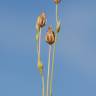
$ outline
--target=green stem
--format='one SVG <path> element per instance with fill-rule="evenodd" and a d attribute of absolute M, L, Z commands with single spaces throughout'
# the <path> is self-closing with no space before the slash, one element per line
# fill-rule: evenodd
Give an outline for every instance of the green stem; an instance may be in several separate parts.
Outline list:
<path fill-rule="evenodd" d="M 54 72 L 54 63 L 55 59 L 56 47 L 57 35 L 58 35 L 56 31 L 56 38 L 55 36 L 56 40 L 54 44 L 53 52 L 52 61 L 52 69 L 51 74 L 50 87 L 50 96 L 52 96 L 52 84 Z M 58 18 L 58 4 L 56 4 L 56 24 L 57 26 Z"/>
<path fill-rule="evenodd" d="M 49 45 L 49 50 L 48 63 L 48 68 L 47 81 L 47 85 L 46 92 L 46 96 L 49 96 L 49 84 L 50 72 L 50 64 L 51 52 L 51 45 Z"/>
<path fill-rule="evenodd" d="M 41 41 L 41 28 L 38 34 L 39 34 L 39 36 L 37 42 L 37 48 L 38 60 L 40 59 L 40 53 Z M 44 96 L 44 76 L 42 71 L 41 75 L 42 81 L 42 96 Z"/>
<path fill-rule="evenodd" d="M 58 21 L 58 4 L 56 4 L 56 25 Z"/>
<path fill-rule="evenodd" d="M 45 90 L 44 85 L 44 75 L 42 73 L 42 96 L 44 96 L 44 88 Z"/>
<path fill-rule="evenodd" d="M 41 39 L 41 30 L 40 28 L 39 36 L 38 47 L 38 56 L 40 56 L 40 51 Z"/>
<path fill-rule="evenodd" d="M 38 54 L 38 40 L 39 42 L 38 37 L 39 31 L 37 29 L 36 34 L 36 42 L 37 52 L 37 56 Z"/>
<path fill-rule="evenodd" d="M 50 87 L 50 96 L 52 96 L 52 84 L 54 72 L 54 64 L 56 51 L 56 42 L 55 42 L 53 50 L 52 63 L 52 69 L 51 74 Z M 57 37 L 57 32 L 56 34 L 56 39 Z"/>

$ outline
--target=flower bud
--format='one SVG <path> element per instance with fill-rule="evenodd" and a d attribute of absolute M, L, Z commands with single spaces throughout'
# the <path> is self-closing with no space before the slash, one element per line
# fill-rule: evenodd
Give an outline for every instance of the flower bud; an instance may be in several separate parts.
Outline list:
<path fill-rule="evenodd" d="M 38 28 L 42 27 L 41 28 L 45 26 L 46 22 L 46 16 L 44 12 L 42 12 L 40 16 L 38 16 L 36 24 L 36 27 Z"/>
<path fill-rule="evenodd" d="M 59 4 L 61 1 L 62 0 L 53 0 L 55 4 Z"/>
<path fill-rule="evenodd" d="M 56 32 L 59 32 L 60 30 L 60 21 L 58 21 L 56 27 Z"/>
<path fill-rule="evenodd" d="M 55 42 L 55 35 L 53 31 L 52 32 L 52 28 L 51 25 L 48 29 L 48 33 L 47 31 L 46 36 L 45 38 L 47 43 L 51 45 Z"/>

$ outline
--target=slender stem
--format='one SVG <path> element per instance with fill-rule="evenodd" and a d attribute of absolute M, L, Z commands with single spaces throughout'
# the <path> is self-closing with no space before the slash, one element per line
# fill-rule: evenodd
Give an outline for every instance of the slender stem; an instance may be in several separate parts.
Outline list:
<path fill-rule="evenodd" d="M 40 53 L 41 47 L 40 49 L 41 45 L 41 30 L 40 28 L 39 37 L 39 38 L 37 42 L 37 47 L 38 59 L 38 60 L 42 59 L 40 57 Z M 42 79 L 42 96 L 44 96 L 44 76 L 43 71 L 41 75 Z"/>
<path fill-rule="evenodd" d="M 56 25 L 58 21 L 58 4 L 56 4 Z"/>
<path fill-rule="evenodd" d="M 37 55 L 38 53 L 38 40 L 37 42 Z"/>
<path fill-rule="evenodd" d="M 47 81 L 47 85 L 46 92 L 46 96 L 49 96 L 49 84 L 50 72 L 50 64 L 51 52 L 51 45 L 49 45 L 49 50 L 48 63 L 48 68 Z"/>
<path fill-rule="evenodd" d="M 39 34 L 39 32 L 40 31 L 36 30 L 36 43 L 37 51 L 37 55 L 38 53 L 38 42 L 39 40 L 37 38 L 38 38 L 37 34 Z"/>
<path fill-rule="evenodd" d="M 45 90 L 44 85 L 44 75 L 42 73 L 42 96 L 44 96 L 44 88 Z"/>
<path fill-rule="evenodd" d="M 39 32 L 39 37 L 37 47 L 38 56 L 38 60 L 42 61 L 39 59 L 41 59 L 40 50 L 41 50 L 40 46 L 41 48 L 41 28 Z"/>
<path fill-rule="evenodd" d="M 39 59 L 40 57 L 40 51 L 41 39 L 41 28 L 39 32 L 38 30 L 37 32 L 39 35 L 39 36 L 36 43 L 37 43 L 37 54 Z"/>
<path fill-rule="evenodd" d="M 55 42 L 53 50 L 52 63 L 52 69 L 51 74 L 50 87 L 50 96 L 52 96 L 52 84 L 54 72 L 54 64 L 56 51 L 56 42 Z M 56 34 L 56 39 L 57 37 L 57 32 Z"/>
<path fill-rule="evenodd" d="M 39 36 L 38 47 L 38 56 L 40 56 L 40 51 L 41 39 L 41 30 L 40 28 Z"/>
<path fill-rule="evenodd" d="M 52 96 L 52 84 L 54 72 L 54 60 L 55 62 L 54 58 L 55 60 L 56 47 L 57 35 L 58 35 L 56 31 L 56 38 L 55 36 L 56 40 L 54 44 L 53 52 L 52 61 L 52 69 L 51 74 L 50 87 L 50 96 Z M 58 4 L 56 4 L 56 25 L 57 27 L 58 17 Z"/>

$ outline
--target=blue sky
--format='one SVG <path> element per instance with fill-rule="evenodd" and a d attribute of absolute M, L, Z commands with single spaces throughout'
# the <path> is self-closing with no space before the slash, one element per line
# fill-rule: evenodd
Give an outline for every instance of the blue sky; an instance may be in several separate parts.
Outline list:
<path fill-rule="evenodd" d="M 35 23 L 37 16 L 41 13 L 39 12 L 45 11 L 47 15 L 47 23 L 46 27 L 42 31 L 42 37 L 43 37 L 41 53 L 42 53 L 42 58 L 44 65 L 45 74 L 46 76 L 47 68 L 48 47 L 47 45 L 44 41 L 44 36 L 46 32 L 49 25 L 55 26 L 55 4 L 50 0 L 0 0 L 0 96 L 41 96 L 41 79 L 39 73 L 37 69 L 37 56 L 36 52 L 35 31 Z M 59 6 L 59 12 L 61 23 L 62 24 L 61 31 L 59 34 L 56 51 L 55 66 L 55 70 L 53 86 L 53 96 L 61 96 L 59 95 L 66 96 L 96 96 L 96 0 L 63 0 L 61 4 Z M 52 28 L 55 29 L 55 27 Z"/>

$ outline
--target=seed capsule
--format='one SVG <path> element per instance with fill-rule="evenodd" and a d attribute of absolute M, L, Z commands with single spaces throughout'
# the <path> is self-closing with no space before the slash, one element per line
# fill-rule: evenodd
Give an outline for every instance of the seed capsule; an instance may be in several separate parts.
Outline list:
<path fill-rule="evenodd" d="M 47 31 L 46 36 L 45 38 L 47 43 L 51 45 L 55 42 L 55 35 L 53 31 L 52 32 L 52 28 L 51 25 L 48 29 L 48 33 Z"/>
<path fill-rule="evenodd" d="M 53 0 L 55 4 L 59 4 L 61 1 L 62 0 Z"/>
<path fill-rule="evenodd" d="M 60 30 L 60 21 L 58 21 L 56 27 L 56 32 L 59 32 Z"/>
<path fill-rule="evenodd" d="M 42 27 L 41 28 L 45 26 L 46 22 L 46 16 L 44 12 L 43 12 L 39 15 L 41 16 L 38 16 L 36 24 L 36 28 L 40 29 L 38 28 Z"/>

